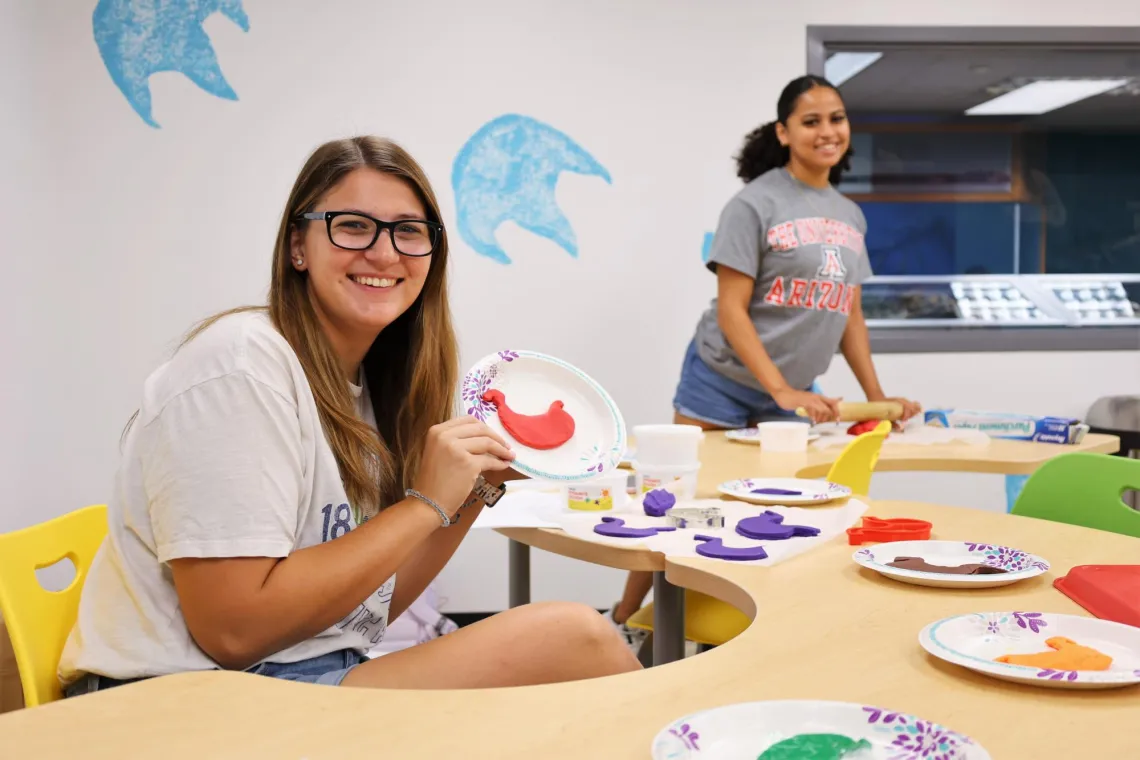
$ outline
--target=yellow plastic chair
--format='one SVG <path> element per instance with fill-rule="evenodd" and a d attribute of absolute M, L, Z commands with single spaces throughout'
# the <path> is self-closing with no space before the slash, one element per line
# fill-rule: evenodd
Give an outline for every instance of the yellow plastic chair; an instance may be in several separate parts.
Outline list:
<path fill-rule="evenodd" d="M 832 465 L 827 476 L 826 481 L 849 487 L 855 495 L 868 495 L 873 472 L 879 458 L 882 446 L 893 425 L 890 421 L 882 421 L 872 430 L 858 436 L 846 446 Z"/>
<path fill-rule="evenodd" d="M 107 509 L 105 505 L 92 505 L 31 527 L 0 535 L 0 611 L 6 624 L 21 678 L 25 708 L 61 699 L 61 689 L 57 676 L 58 663 L 63 647 L 76 619 L 81 591 L 89 568 L 107 532 Z M 48 591 L 40 585 L 35 571 L 52 565 L 66 557 L 75 565 L 76 575 L 68 587 L 60 591 Z"/>
<path fill-rule="evenodd" d="M 709 646 L 719 646 L 743 632 L 750 623 L 749 617 L 734 607 L 702 593 L 685 589 L 685 639 Z M 867 495 L 874 468 L 878 461 L 883 443 L 892 426 L 891 422 L 883 421 L 873 430 L 858 436 L 846 446 L 829 470 L 826 481 L 848 486 L 855 495 Z M 626 620 L 629 627 L 653 632 L 653 604 L 651 601 Z"/>

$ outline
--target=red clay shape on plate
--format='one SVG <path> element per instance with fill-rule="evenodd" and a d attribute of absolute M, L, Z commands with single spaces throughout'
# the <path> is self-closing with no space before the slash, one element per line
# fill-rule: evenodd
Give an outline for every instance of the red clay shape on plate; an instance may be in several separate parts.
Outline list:
<path fill-rule="evenodd" d="M 516 413 L 508 407 L 504 394 L 498 390 L 489 390 L 483 394 L 482 399 L 496 406 L 498 416 L 505 430 L 517 441 L 527 447 L 539 450 L 547 450 L 554 449 L 564 444 L 573 436 L 575 429 L 574 419 L 563 408 L 563 402 L 556 399 L 545 413 L 533 416 Z"/>
<path fill-rule="evenodd" d="M 1055 651 L 1023 655 L 1006 655 L 995 658 L 996 662 L 1040 668 L 1067 671 L 1101 671 L 1108 670 L 1112 663 L 1112 658 L 1094 649 L 1079 644 L 1065 637 L 1053 637 L 1046 640 L 1045 644 Z"/>

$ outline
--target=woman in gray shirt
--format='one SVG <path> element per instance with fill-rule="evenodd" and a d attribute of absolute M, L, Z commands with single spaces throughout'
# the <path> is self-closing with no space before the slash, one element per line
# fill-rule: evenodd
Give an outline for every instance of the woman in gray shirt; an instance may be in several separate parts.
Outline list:
<path fill-rule="evenodd" d="M 795 409 L 802 407 L 814 423 L 838 419 L 838 400 L 819 393 L 814 381 L 826 371 L 837 348 L 841 350 L 869 401 L 888 400 L 876 375 L 860 298 L 860 284 L 872 274 L 865 245 L 866 221 L 859 207 L 836 190 L 841 173 L 849 167 L 850 129 L 843 101 L 835 87 L 820 76 L 802 76 L 788 83 L 778 99 L 777 119 L 749 133 L 737 161 L 739 175 L 747 184 L 725 205 L 711 248 L 707 267 L 717 275 L 718 295 L 701 319 L 687 351 L 674 400 L 675 422 L 710 429 L 742 428 L 768 419 L 795 418 Z M 634 648 L 643 636 L 624 623 L 640 607 L 651 585 L 651 573 L 631 573 L 621 601 L 610 611 L 609 617 Z M 920 412 L 920 405 L 905 398 L 893 398 L 903 405 L 905 420 Z"/>
<path fill-rule="evenodd" d="M 842 99 L 836 89 L 821 77 L 803 76 L 787 84 L 778 101 L 778 119 L 749 134 L 738 158 L 738 175 L 747 183 L 723 209 L 707 263 L 718 279 L 718 296 L 701 318 L 685 359 L 674 402 L 677 421 L 709 428 L 740 428 L 766 419 L 791 416 L 801 406 L 815 423 L 838 418 L 837 400 L 811 390 L 817 378 L 826 371 L 837 348 L 841 350 L 870 402 L 888 399 L 877 379 L 860 301 L 860 284 L 872 274 L 865 245 L 866 221 L 860 208 L 835 188 L 850 156 L 850 129 Z M 906 419 L 919 412 L 919 405 L 906 399 L 894 399 L 902 403 Z"/>

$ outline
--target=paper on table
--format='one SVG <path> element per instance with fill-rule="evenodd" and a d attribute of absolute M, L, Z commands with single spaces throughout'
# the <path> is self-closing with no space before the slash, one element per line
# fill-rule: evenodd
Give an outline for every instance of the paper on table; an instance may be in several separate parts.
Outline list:
<path fill-rule="evenodd" d="M 673 557 L 699 557 L 695 549 L 699 544 L 692 536 L 699 534 L 722 538 L 728 547 L 737 547 L 762 545 L 768 555 L 767 559 L 750 561 L 745 564 L 771 565 L 798 555 L 834 538 L 856 523 L 868 508 L 866 504 L 856 499 L 850 499 L 842 506 L 822 506 L 810 508 L 784 507 L 765 507 L 715 498 L 683 502 L 677 506 L 720 508 L 725 517 L 725 528 L 680 529 L 641 539 L 625 539 L 598 535 L 592 531 L 604 516 L 613 516 L 624 520 L 629 527 L 667 527 L 666 519 L 646 516 L 635 500 L 627 509 L 608 512 L 567 514 L 563 512 L 547 513 L 568 534 L 584 540 L 627 547 L 641 547 Z M 785 516 L 785 524 L 813 526 L 821 530 L 817 537 L 800 537 L 783 540 L 758 541 L 738 535 L 734 528 L 741 519 L 757 515 L 770 510 Z"/>
<path fill-rule="evenodd" d="M 506 493 L 493 508 L 483 508 L 471 529 L 488 529 L 522 527 L 527 528 L 556 528 L 560 525 L 541 516 L 558 510 L 560 505 L 565 503 L 565 497 L 556 492 L 553 493 L 530 489 Z"/>
<path fill-rule="evenodd" d="M 494 508 L 483 509 L 472 528 L 491 528 L 533 527 L 556 528 L 561 526 L 556 520 L 558 515 L 576 516 L 581 515 L 597 516 L 612 513 L 612 511 L 591 511 L 571 510 L 568 505 L 567 485 L 533 479 L 510 481 L 506 493 Z M 615 503 L 620 505 L 618 509 L 624 509 L 635 500 L 624 491 L 614 493 Z M 684 484 L 679 482 L 670 487 L 680 488 Z"/>

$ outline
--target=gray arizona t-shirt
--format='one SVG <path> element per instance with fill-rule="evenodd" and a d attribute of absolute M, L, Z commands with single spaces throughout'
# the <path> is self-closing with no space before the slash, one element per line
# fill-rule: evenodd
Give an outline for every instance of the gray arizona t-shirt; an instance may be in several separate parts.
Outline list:
<path fill-rule="evenodd" d="M 724 208 L 711 248 L 708 268 L 714 272 L 719 264 L 756 278 L 749 312 L 763 345 L 791 388 L 808 389 L 827 369 L 841 339 L 855 296 L 855 287 L 872 274 L 864 242 L 866 222 L 861 209 L 831 186 L 822 189 L 803 184 L 783 168 L 776 168 L 749 182 Z M 717 320 L 716 298 L 700 320 L 696 334 L 697 351 L 704 362 L 721 374 L 753 389 L 764 390 L 725 339 Z"/>

